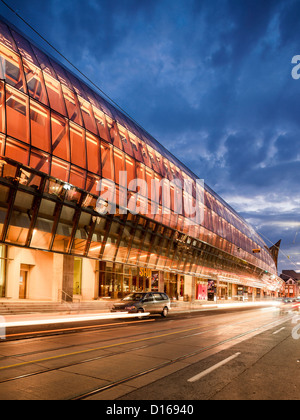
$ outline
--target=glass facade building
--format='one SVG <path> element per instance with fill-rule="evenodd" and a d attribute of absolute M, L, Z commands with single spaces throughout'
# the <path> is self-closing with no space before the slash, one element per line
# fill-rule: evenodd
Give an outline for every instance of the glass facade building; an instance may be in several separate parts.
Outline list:
<path fill-rule="evenodd" d="M 172 296 L 180 298 L 187 294 L 196 299 L 208 300 L 210 292 L 220 297 L 259 296 L 262 289 L 267 294 L 279 292 L 282 282 L 277 276 L 276 263 L 269 249 L 257 232 L 211 189 L 207 185 L 199 186 L 195 175 L 136 123 L 71 72 L 27 39 L 8 23 L 0 20 L 0 236 L 1 250 L 0 297 L 9 297 L 9 267 L 23 251 L 23 258 L 17 269 L 30 272 L 33 268 L 43 276 L 43 270 L 38 257 L 32 262 L 26 251 L 61 255 L 61 268 L 64 279 L 69 266 L 69 280 L 62 282 L 57 288 L 68 296 L 84 295 L 86 259 L 93 262 L 93 287 L 92 297 L 120 296 L 130 291 L 164 289 Z M 110 195 L 114 184 L 114 196 L 118 204 L 115 212 L 100 213 L 98 208 L 99 182 Z M 202 216 L 196 224 L 190 221 L 199 187 L 202 195 Z M 144 180 L 136 195 L 127 186 L 136 179 Z M 165 181 L 169 182 L 169 200 L 164 200 L 162 186 Z M 191 188 L 183 193 L 177 185 L 177 181 L 188 182 Z M 138 211 L 128 211 L 130 200 L 134 195 Z M 160 183 L 162 187 L 152 190 L 153 179 Z M 128 179 L 120 179 L 125 171 Z M 23 297 L 29 297 L 28 293 L 22 291 Z M 149 190 L 154 191 L 149 199 Z"/>

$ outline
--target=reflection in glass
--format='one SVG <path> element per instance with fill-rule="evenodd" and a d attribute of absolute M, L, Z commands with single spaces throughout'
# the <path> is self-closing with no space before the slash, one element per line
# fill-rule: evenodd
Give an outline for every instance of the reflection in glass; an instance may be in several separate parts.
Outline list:
<path fill-rule="evenodd" d="M 51 152 L 50 139 L 50 114 L 49 110 L 31 99 L 30 104 L 30 115 L 31 141 L 31 145 L 43 150 L 47 152 Z"/>
<path fill-rule="evenodd" d="M 50 104 L 50 107 L 59 113 L 65 116 L 66 116 L 66 111 L 60 83 L 56 80 L 48 75 L 49 74 L 44 73 L 45 82 L 48 96 Z"/>
<path fill-rule="evenodd" d="M 28 90 L 29 95 L 33 98 L 41 102 L 46 105 L 48 105 L 48 100 L 46 90 L 43 79 L 42 72 L 32 64 L 29 63 L 24 60 L 24 68 L 25 74 Z"/>
<path fill-rule="evenodd" d="M 23 141 L 29 144 L 29 132 L 28 109 L 28 97 L 22 94 L 18 91 L 8 86 L 7 85 L 6 102 L 7 132 L 8 135 Z"/>

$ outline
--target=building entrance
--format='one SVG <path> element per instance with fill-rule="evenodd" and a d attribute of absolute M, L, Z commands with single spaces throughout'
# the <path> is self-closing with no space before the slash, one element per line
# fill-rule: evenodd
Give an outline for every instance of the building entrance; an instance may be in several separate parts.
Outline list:
<path fill-rule="evenodd" d="M 26 270 L 22 269 L 20 270 L 19 289 L 19 299 L 26 299 L 27 297 L 27 293 L 28 271 Z"/>

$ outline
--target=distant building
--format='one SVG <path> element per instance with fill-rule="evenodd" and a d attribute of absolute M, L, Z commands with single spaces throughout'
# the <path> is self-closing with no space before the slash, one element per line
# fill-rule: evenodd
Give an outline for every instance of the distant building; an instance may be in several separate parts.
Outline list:
<path fill-rule="evenodd" d="M 293 270 L 283 270 L 281 275 L 280 276 L 285 282 L 286 283 L 285 290 L 285 297 L 298 297 L 300 293 L 299 291 L 300 289 L 300 273 L 298 273 Z"/>

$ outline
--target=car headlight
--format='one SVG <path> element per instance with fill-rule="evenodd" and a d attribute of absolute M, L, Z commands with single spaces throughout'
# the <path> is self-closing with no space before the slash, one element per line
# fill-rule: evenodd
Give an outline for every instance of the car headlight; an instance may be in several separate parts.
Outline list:
<path fill-rule="evenodd" d="M 128 311 L 136 309 L 136 307 L 134 306 L 129 306 L 124 308 L 126 309 L 124 310 L 128 310 Z"/>

